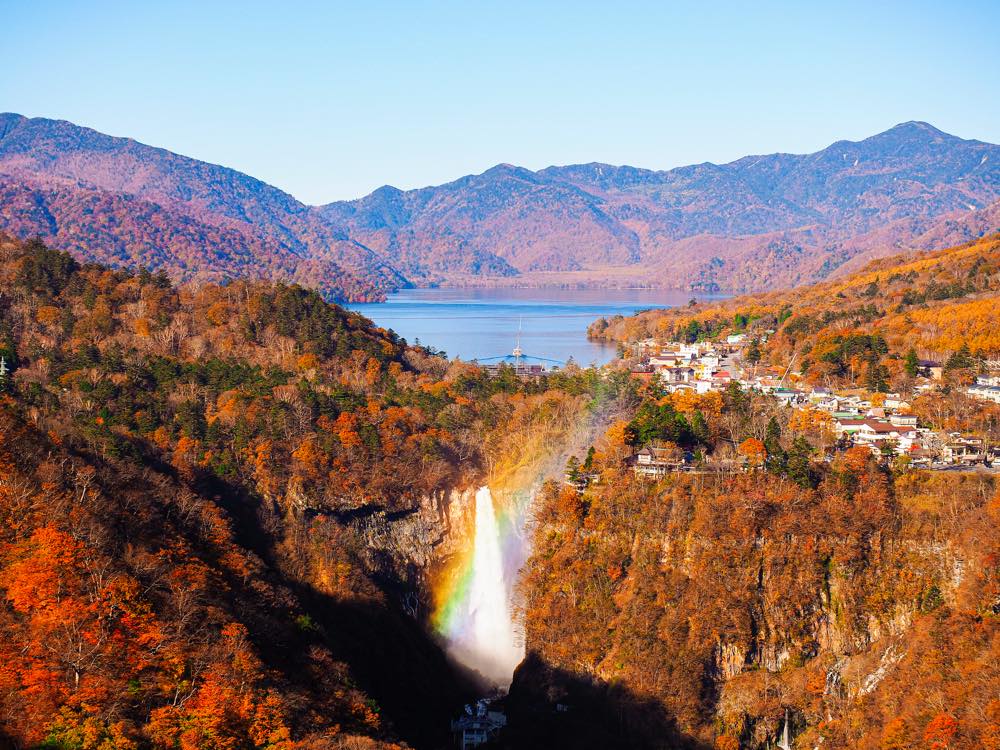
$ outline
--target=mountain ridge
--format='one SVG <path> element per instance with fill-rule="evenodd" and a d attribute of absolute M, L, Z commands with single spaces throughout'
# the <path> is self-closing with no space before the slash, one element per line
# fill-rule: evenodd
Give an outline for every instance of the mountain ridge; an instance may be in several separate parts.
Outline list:
<path fill-rule="evenodd" d="M 407 207 L 407 219 L 422 238 L 423 248 L 412 248 L 414 255 L 427 254 L 434 244 L 436 228 L 463 231 L 461 218 L 427 210 L 472 185 L 495 178 L 497 191 L 509 190 L 510 179 L 530 179 L 538 188 L 531 205 L 520 206 L 521 214 L 546 214 L 557 201 L 544 194 L 570 185 L 587 193 L 587 207 L 602 219 L 574 255 L 576 267 L 540 268 L 532 258 L 520 259 L 510 250 L 503 257 L 523 274 L 545 270 L 601 270 L 609 258 L 592 252 L 596 248 L 613 248 L 625 238 L 629 251 L 618 257 L 619 267 L 637 266 L 630 280 L 655 280 L 660 285 L 700 287 L 707 273 L 714 287 L 737 291 L 752 288 L 737 279 L 748 237 L 756 236 L 751 253 L 764 254 L 775 233 L 787 233 L 781 241 L 801 247 L 806 260 L 840 246 L 845 262 L 857 252 L 871 252 L 873 247 L 855 248 L 853 240 L 898 219 L 947 217 L 954 223 L 956 210 L 985 208 L 1000 199 L 1000 179 L 994 165 L 1000 149 L 992 144 L 950 136 L 924 122 L 910 121 L 860 141 L 839 141 L 816 153 L 751 155 L 723 164 L 708 162 L 663 170 L 592 163 L 549 167 L 533 172 L 500 166 L 438 186 L 392 193 L 394 204 Z M 325 205 L 319 209 L 343 224 L 363 242 L 377 248 L 387 227 L 378 226 L 380 236 L 369 235 L 384 188 L 364 198 Z M 725 247 L 681 274 L 672 263 L 664 274 L 663 261 L 699 234 L 709 236 L 711 245 Z M 471 243 L 501 255 L 492 226 L 462 234 Z M 804 269 L 796 268 L 783 275 L 770 266 L 759 269 L 765 287 L 789 283 Z M 541 243 L 538 237 L 524 238 L 503 230 L 500 238 L 509 248 Z M 899 236 L 889 238 L 883 252 L 896 252 L 912 236 L 899 228 Z M 821 262 L 817 271 L 805 274 L 803 281 L 816 280 L 832 268 Z M 822 235 L 802 244 L 803 233 L 816 235 L 817 227 Z M 724 264 L 721 275 L 716 257 Z"/>
<path fill-rule="evenodd" d="M 42 235 L 88 260 L 101 260 L 127 266 L 161 266 L 181 281 L 202 274 L 216 279 L 242 276 L 299 281 L 318 288 L 332 298 L 377 299 L 406 281 L 339 229 L 311 219 L 311 210 L 290 195 L 249 175 L 132 140 L 108 135 L 64 121 L 0 114 L 0 176 L 32 189 L 42 187 L 60 195 L 63 203 L 79 203 L 91 191 L 138 198 L 155 206 L 166 216 L 181 215 L 179 220 L 166 220 L 162 238 L 142 228 L 116 234 L 125 248 L 121 258 L 108 258 L 106 248 L 85 245 L 97 222 L 64 210 L 56 211 L 55 231 Z M 232 271 L 220 271 L 208 262 L 197 263 L 193 275 L 174 255 L 176 236 L 187 220 L 218 228 L 231 237 L 222 249 L 229 255 L 244 256 L 251 260 Z M 0 228 L 23 236 L 34 227 L 25 227 L 25 217 L 5 204 L 0 212 Z M 118 223 L 129 224 L 128 216 L 115 216 Z M 215 238 L 206 232 L 202 245 Z M 307 268 L 295 268 L 295 257 Z M 210 248 L 202 248 L 202 255 L 212 255 Z"/>
<path fill-rule="evenodd" d="M 596 162 L 531 169 L 506 163 L 439 185 L 403 190 L 387 184 L 358 199 L 313 206 L 242 172 L 59 120 L 0 113 L 0 176 L 9 191 L 14 183 L 36 196 L 30 201 L 0 203 L 0 228 L 22 236 L 35 232 L 83 258 L 133 267 L 148 264 L 181 279 L 253 277 L 301 281 L 336 299 L 375 299 L 406 285 L 499 285 L 644 286 L 732 291 L 753 291 L 823 279 L 857 256 L 871 257 L 927 247 L 939 236 L 977 236 L 1000 228 L 989 208 L 1000 201 L 1000 146 L 950 135 L 923 121 L 908 121 L 859 141 L 840 140 L 815 153 L 750 155 L 722 164 L 705 162 L 662 171 Z M 143 200 L 158 218 L 156 229 L 120 212 L 127 196 Z M 119 198 L 98 200 L 104 215 L 70 209 L 95 202 L 94 189 Z M 114 253 L 94 242 L 114 244 Z M 204 227 L 199 241 L 194 226 Z"/>

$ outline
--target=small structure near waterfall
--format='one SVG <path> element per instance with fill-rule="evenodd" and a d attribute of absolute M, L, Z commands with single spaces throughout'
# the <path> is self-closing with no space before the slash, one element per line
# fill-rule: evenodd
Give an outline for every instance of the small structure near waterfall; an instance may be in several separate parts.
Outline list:
<path fill-rule="evenodd" d="M 506 716 L 503 712 L 491 710 L 488 699 L 481 699 L 473 706 L 465 706 L 465 715 L 451 722 L 451 728 L 456 740 L 456 745 L 463 750 L 477 747 L 485 743 L 507 724 Z"/>
<path fill-rule="evenodd" d="M 676 444 L 653 441 L 640 450 L 629 460 L 636 475 L 658 479 L 663 477 L 672 472 L 684 470 L 688 465 L 687 458 L 684 452 Z"/>

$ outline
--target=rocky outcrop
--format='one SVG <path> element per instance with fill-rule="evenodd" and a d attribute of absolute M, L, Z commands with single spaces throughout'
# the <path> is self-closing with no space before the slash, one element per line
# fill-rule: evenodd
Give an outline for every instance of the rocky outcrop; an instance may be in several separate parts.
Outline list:
<path fill-rule="evenodd" d="M 474 504 L 474 492 L 470 490 L 461 491 L 453 489 L 421 497 L 409 510 L 393 512 L 386 510 L 378 510 L 352 523 L 362 543 L 361 550 L 368 568 L 382 575 L 394 578 L 409 587 L 422 588 L 426 583 L 426 577 L 435 565 L 455 554 L 473 520 Z"/>

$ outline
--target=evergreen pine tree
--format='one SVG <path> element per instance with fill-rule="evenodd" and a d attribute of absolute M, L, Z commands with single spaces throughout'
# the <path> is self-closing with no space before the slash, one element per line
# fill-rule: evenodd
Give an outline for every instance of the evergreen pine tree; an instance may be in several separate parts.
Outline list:
<path fill-rule="evenodd" d="M 794 441 L 787 455 L 787 462 L 786 475 L 793 481 L 801 486 L 814 489 L 818 483 L 818 473 L 811 463 L 810 458 L 814 448 L 800 435 Z"/>
<path fill-rule="evenodd" d="M 764 444 L 768 451 L 769 455 L 776 453 L 781 450 L 781 429 L 776 419 L 772 416 L 769 421 L 766 428 L 765 435 Z"/>
<path fill-rule="evenodd" d="M 576 455 L 572 455 L 568 460 L 566 466 L 565 475 L 568 482 L 575 483 L 580 482 L 580 462 Z"/>
<path fill-rule="evenodd" d="M 767 451 L 766 465 L 769 470 L 775 473 L 784 473 L 786 466 L 786 454 L 781 445 L 781 429 L 776 419 L 772 416 L 767 425 L 765 434 L 764 445 Z"/>
<path fill-rule="evenodd" d="M 880 364 L 872 363 L 867 368 L 865 383 L 865 387 L 870 391 L 883 393 L 888 391 L 888 371 L 886 367 Z"/>
<path fill-rule="evenodd" d="M 949 357 L 945 364 L 945 370 L 951 371 L 951 370 L 971 368 L 974 364 L 974 360 L 970 350 L 967 344 L 963 344 L 961 348 Z"/>
<path fill-rule="evenodd" d="M 709 430 L 707 422 L 704 415 L 700 410 L 696 410 L 692 416 L 691 425 L 691 432 L 693 437 L 696 442 L 702 445 L 708 445 L 709 441 Z"/>

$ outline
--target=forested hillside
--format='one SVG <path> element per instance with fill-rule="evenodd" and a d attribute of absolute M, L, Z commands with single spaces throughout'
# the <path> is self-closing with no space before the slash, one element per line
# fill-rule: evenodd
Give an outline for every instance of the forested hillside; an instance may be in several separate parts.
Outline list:
<path fill-rule="evenodd" d="M 25 238 L 39 236 L 78 257 L 116 267 L 160 270 L 180 282 L 221 283 L 236 279 L 280 279 L 317 289 L 329 299 L 378 300 L 398 281 L 391 273 L 388 278 L 354 274 L 332 260 L 304 258 L 280 243 L 250 237 L 234 222 L 215 223 L 136 197 L 80 186 L 40 185 L 29 179 L 0 175 L 0 230 Z"/>
<path fill-rule="evenodd" d="M 912 348 L 919 357 L 943 359 L 965 347 L 969 356 L 996 358 L 1000 352 L 1000 329 L 996 326 L 1000 291 L 1000 236 L 994 235 L 962 246 L 915 256 L 898 256 L 874 262 L 861 271 L 830 282 L 783 291 L 673 309 L 644 312 L 634 317 L 598 320 L 590 329 L 590 336 L 627 343 L 649 338 L 696 340 L 742 333 L 760 341 L 764 361 L 786 366 L 795 355 L 795 369 L 812 382 L 841 378 L 852 371 L 860 377 L 872 360 L 869 348 L 852 338 L 878 336 L 884 340 L 886 351 L 879 351 L 874 365 L 887 367 L 890 374 L 903 374 L 905 354 Z"/>
<path fill-rule="evenodd" d="M 447 737 L 447 717 L 461 705 L 467 680 L 454 672 L 427 634 L 421 577 L 435 546 L 446 542 L 439 501 L 450 491 L 478 485 L 488 464 L 511 450 L 505 426 L 564 411 L 574 417 L 600 384 L 592 375 L 566 376 L 559 382 L 524 384 L 512 377 L 489 379 L 478 368 L 446 362 L 299 287 L 242 282 L 224 286 L 175 287 L 163 276 L 81 264 L 40 242 L 0 241 L 0 355 L 3 359 L 0 412 L 0 733 L 18 747 L 103 748 L 369 747 L 350 737 L 437 747 Z M 431 518 L 418 534 L 406 523 Z"/>
<path fill-rule="evenodd" d="M 63 121 L 24 117 L 0 113 L 0 230 L 24 238 L 40 235 L 56 247 L 74 253 L 78 258 L 119 267 L 163 269 L 175 280 L 221 281 L 239 278 L 257 278 L 301 283 L 320 290 L 327 298 L 367 301 L 383 298 L 385 292 L 405 282 L 389 263 L 315 215 L 314 211 L 284 192 L 240 172 L 190 158 L 124 138 L 113 137 Z"/>
<path fill-rule="evenodd" d="M 0 241 L 0 735 L 15 747 L 232 748 L 442 747 L 448 742 L 448 720 L 477 692 L 470 675 L 458 673 L 428 633 L 428 578 L 447 557 L 463 512 L 462 489 L 519 482 L 529 462 L 554 458 L 590 414 L 610 420 L 583 461 L 571 461 L 565 484 L 549 483 L 536 498 L 533 552 L 521 584 L 528 658 L 515 677 L 500 747 L 764 747 L 774 739 L 787 710 L 796 747 L 1000 747 L 1000 704 L 995 693 L 1000 616 L 1000 500 L 993 474 L 907 472 L 856 449 L 823 455 L 772 399 L 734 386 L 721 394 L 664 396 L 621 371 L 572 370 L 526 381 L 440 358 L 299 287 L 258 282 L 176 287 L 163 275 L 84 265 L 39 242 Z M 900 316 L 988 301 L 996 286 L 996 239 L 916 260 L 884 263 L 834 287 L 802 290 L 797 307 L 780 295 L 644 316 L 606 328 L 639 337 L 660 329 L 695 338 L 734 327 L 753 333 L 779 325 L 760 353 L 775 360 L 808 355 L 787 325 L 799 319 L 821 347 L 826 335 L 876 336 L 881 316 L 859 317 L 870 306 Z M 747 468 L 642 481 L 624 460 L 648 440 L 666 440 L 693 454 L 713 455 L 737 444 Z M 886 328 L 888 346 L 865 349 L 907 361 Z M 849 324 L 823 319 L 832 299 Z M 812 355 L 825 369 L 835 358 Z"/>
<path fill-rule="evenodd" d="M 396 730 L 361 682 L 385 698 L 387 677 L 404 688 L 415 679 L 455 684 L 440 654 L 367 573 L 355 540 L 331 515 L 303 512 L 324 502 L 341 509 L 396 496 L 445 480 L 442 471 L 399 475 L 354 449 L 396 436 L 400 461 L 445 465 L 447 447 L 432 426 L 413 421 L 420 409 L 399 407 L 380 437 L 375 422 L 382 405 L 377 384 L 391 375 L 434 380 L 441 367 L 422 373 L 420 355 L 367 323 L 298 288 L 243 285 L 184 293 L 161 276 L 82 267 L 64 253 L 6 240 L 0 249 L 0 331 L 7 374 L 3 377 L 3 536 L 0 542 L 3 648 L 1 731 L 20 746 L 87 747 L 291 747 L 292 741 L 339 743 L 352 735 L 391 738 Z M 406 643 L 408 662 L 352 667 L 358 654 L 380 641 Z M 351 485 L 371 478 L 344 470 L 338 484 L 303 482 L 326 473 L 335 459 L 383 476 L 352 498 Z"/>
<path fill-rule="evenodd" d="M 576 747 L 713 747 L 719 750 L 773 747 L 787 719 L 794 748 L 996 748 L 1000 740 L 1000 492 L 995 471 L 910 471 L 906 462 L 831 439 L 814 407 L 794 409 L 763 392 L 732 382 L 721 392 L 665 391 L 650 380 L 631 419 L 615 422 L 583 463 L 571 462 L 565 483 L 548 485 L 538 504 L 532 556 L 522 580 L 529 654 L 512 687 L 513 726 L 535 725 L 536 733 L 509 735 L 507 747 L 545 746 L 570 737 Z M 786 292 L 727 300 L 599 322 L 590 332 L 622 343 L 626 356 L 639 341 L 718 341 L 742 333 L 742 366 L 789 374 L 787 381 L 853 388 L 874 401 L 892 388 L 925 426 L 970 432 L 993 445 L 1000 435 L 997 406 L 971 400 L 959 388 L 999 353 L 1000 238 L 993 237 L 946 251 L 880 261 L 855 276 Z M 628 462 L 638 448 L 652 444 L 692 457 L 693 470 L 645 477 L 634 474 Z M 939 386 L 915 397 L 916 370 L 932 355 L 944 370 Z"/>
<path fill-rule="evenodd" d="M 762 748 L 777 740 L 787 713 L 794 748 L 995 748 L 1000 742 L 1000 661 L 1000 494 L 992 477 L 977 475 L 918 473 L 895 477 L 878 465 L 867 449 L 853 449 L 825 467 L 814 463 L 810 482 L 767 467 L 732 477 L 680 475 L 653 484 L 622 472 L 620 432 L 600 447 L 594 468 L 601 480 L 583 491 L 551 485 L 541 500 L 534 553 L 524 580 L 529 657 L 516 676 L 512 692 L 514 726 L 534 729 L 510 736 L 507 747 L 645 747 Z"/>

